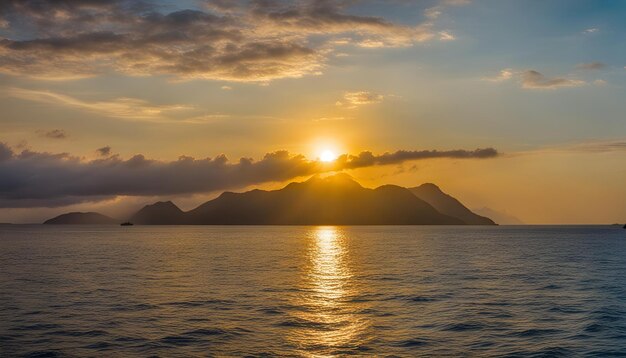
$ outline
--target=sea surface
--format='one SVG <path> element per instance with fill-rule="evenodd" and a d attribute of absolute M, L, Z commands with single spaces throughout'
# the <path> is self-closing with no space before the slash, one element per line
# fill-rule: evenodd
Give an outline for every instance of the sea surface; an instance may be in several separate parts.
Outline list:
<path fill-rule="evenodd" d="M 264 356 L 328 357 L 335 356 L 626 356 L 626 230 L 614 226 L 452 227 L 233 227 L 4 226 L 0 228 L 0 356 L 63 357 L 81 356 L 123 357 Z"/>

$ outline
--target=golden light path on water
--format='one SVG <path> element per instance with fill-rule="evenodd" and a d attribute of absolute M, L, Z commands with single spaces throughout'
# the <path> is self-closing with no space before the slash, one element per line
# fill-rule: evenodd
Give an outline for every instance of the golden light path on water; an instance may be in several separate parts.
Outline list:
<path fill-rule="evenodd" d="M 353 273 L 351 269 L 347 238 L 342 229 L 337 227 L 326 226 L 313 228 L 307 239 L 307 260 L 302 278 L 303 289 L 299 304 L 303 309 L 297 312 L 297 318 L 301 329 L 296 330 L 291 338 L 294 343 L 303 349 L 303 354 L 312 357 L 334 356 L 336 352 L 345 349 L 353 349 L 362 345 L 369 321 L 359 317 L 356 311 L 358 307 L 350 300 L 357 295 L 356 288 L 352 281 Z"/>

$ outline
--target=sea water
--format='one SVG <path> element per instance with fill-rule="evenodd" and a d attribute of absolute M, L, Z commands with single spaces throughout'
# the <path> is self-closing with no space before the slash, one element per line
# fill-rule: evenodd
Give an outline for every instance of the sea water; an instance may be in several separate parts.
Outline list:
<path fill-rule="evenodd" d="M 434 226 L 372 227 L 140 226 L 20 226 L 0 226 L 0 356 L 263 356 L 467 356 L 518 355 L 523 356 L 626 355 L 626 230 L 613 226 L 438 227 Z"/>

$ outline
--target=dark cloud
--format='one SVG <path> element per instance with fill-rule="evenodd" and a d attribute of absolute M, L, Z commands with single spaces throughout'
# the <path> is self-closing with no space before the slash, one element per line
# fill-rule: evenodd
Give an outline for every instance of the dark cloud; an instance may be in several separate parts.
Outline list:
<path fill-rule="evenodd" d="M 315 31 L 344 30 L 351 30 L 355 28 L 366 28 L 381 29 L 394 28 L 394 25 L 379 17 L 350 15 L 341 13 L 342 7 L 338 1 L 321 0 L 304 3 L 294 2 L 286 6 L 282 3 L 277 1 L 252 1 L 255 14 L 260 15 L 272 21 L 281 26 L 292 26 L 299 29 L 314 29 Z"/>
<path fill-rule="evenodd" d="M 385 153 L 381 155 L 375 155 L 371 152 L 367 151 L 363 152 L 356 156 L 348 155 L 341 156 L 338 160 L 343 167 L 351 169 L 379 165 L 386 165 L 397 164 L 412 160 L 443 158 L 470 159 L 470 158 L 483 159 L 496 157 L 498 154 L 497 150 L 490 148 L 484 149 L 477 149 L 473 151 L 462 150 L 440 151 L 434 150 L 412 151 L 399 150 L 393 153 Z"/>
<path fill-rule="evenodd" d="M 80 0 L 6 0 L 0 3 L 0 19 L 8 28 L 7 34 L 21 34 L 12 38 L 0 38 L 0 72 L 43 78 L 58 79 L 91 76 L 113 71 L 131 75 L 146 75 L 165 74 L 183 78 L 197 78 L 239 81 L 267 81 L 278 78 L 299 77 L 321 71 L 336 38 L 349 39 L 351 43 L 370 47 L 393 46 L 407 46 L 433 38 L 436 34 L 428 23 L 409 26 L 390 22 L 380 17 L 350 14 L 349 2 L 336 0 L 286 1 L 255 0 L 247 1 L 209 1 L 203 9 L 183 9 L 167 13 L 156 2 Z"/>
<path fill-rule="evenodd" d="M 53 129 L 55 130 L 45 131 L 39 131 L 40 134 L 44 137 L 52 139 L 63 139 L 67 138 L 67 134 L 64 130 L 60 129 Z"/>
<path fill-rule="evenodd" d="M 10 147 L 8 147 L 5 143 L 1 143 L 0 141 L 0 162 L 11 159 L 13 155 L 13 152 Z"/>
<path fill-rule="evenodd" d="M 99 155 L 104 156 L 109 156 L 111 153 L 111 148 L 110 146 L 106 146 L 104 147 L 98 148 L 96 151 Z"/>
<path fill-rule="evenodd" d="M 499 153 L 494 149 L 479 149 L 472 151 L 459 150 L 447 151 L 400 151 L 378 155 L 366 151 L 356 156 L 344 155 L 331 164 L 308 160 L 303 155 L 291 155 L 285 151 L 268 153 L 259 161 L 243 158 L 236 162 L 230 162 L 223 154 L 214 158 L 198 159 L 182 155 L 177 161 L 167 162 L 147 159 L 142 155 L 136 155 L 124 161 L 116 155 L 92 161 L 85 161 L 65 153 L 57 154 L 27 151 L 16 153 L 4 144 L 0 144 L 0 207 L 39 207 L 71 204 L 90 200 L 95 201 L 122 195 L 131 196 L 185 195 L 239 188 L 262 183 L 288 180 L 296 177 L 310 175 L 321 172 L 402 163 L 406 161 L 433 158 L 493 158 Z"/>

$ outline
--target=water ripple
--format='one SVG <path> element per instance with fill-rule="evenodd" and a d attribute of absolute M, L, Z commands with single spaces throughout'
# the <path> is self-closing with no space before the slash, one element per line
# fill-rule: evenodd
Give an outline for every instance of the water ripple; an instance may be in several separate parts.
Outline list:
<path fill-rule="evenodd" d="M 0 230 L 0 356 L 47 357 L 104 356 L 226 356 L 258 357 L 409 356 L 588 357 L 626 356 L 626 243 L 624 231 L 608 227 L 163 227 L 76 227 L 17 226 Z"/>

